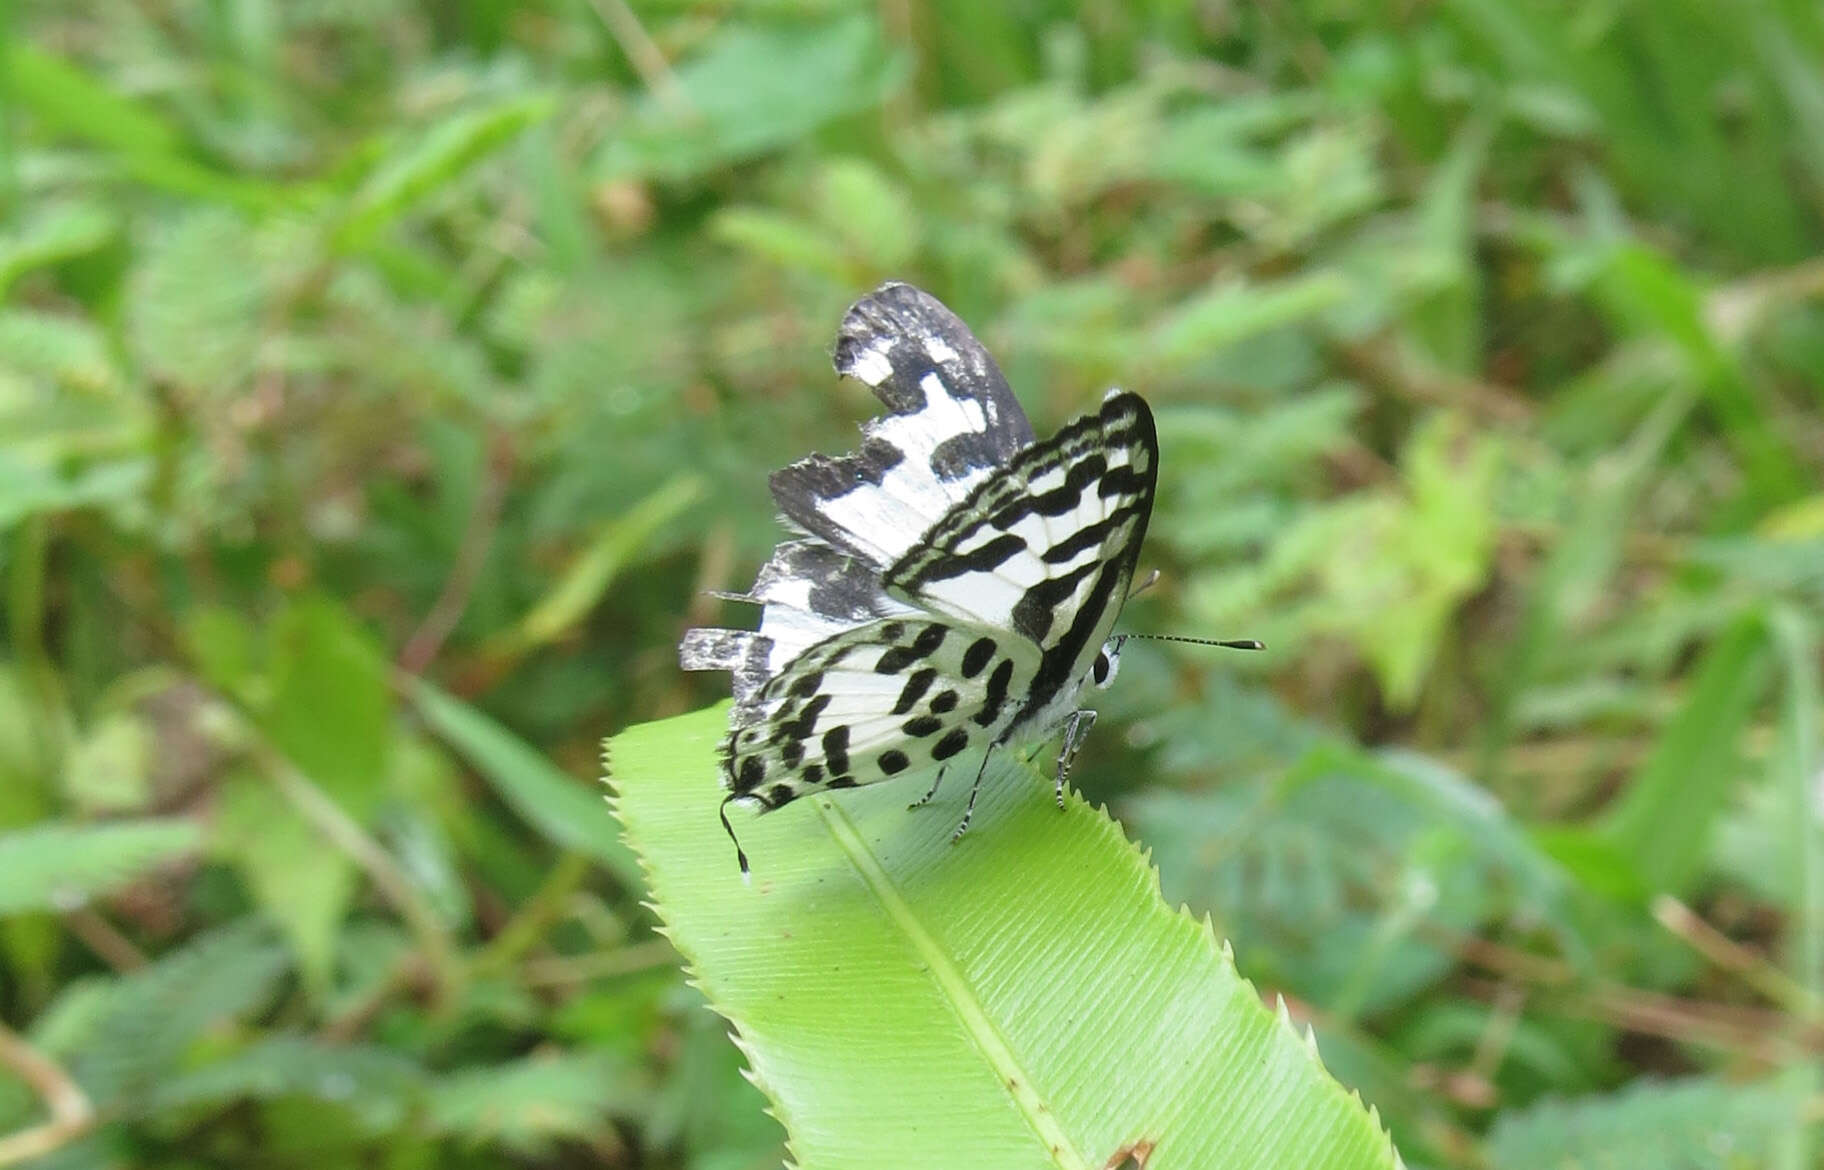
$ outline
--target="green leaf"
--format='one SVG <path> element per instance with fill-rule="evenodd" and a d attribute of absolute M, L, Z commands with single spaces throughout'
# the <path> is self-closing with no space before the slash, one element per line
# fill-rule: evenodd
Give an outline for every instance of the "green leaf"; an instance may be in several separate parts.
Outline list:
<path fill-rule="evenodd" d="M 386 663 L 373 639 L 336 603 L 325 598 L 294 601 L 274 622 L 271 651 L 273 696 L 262 720 L 266 732 L 293 763 L 358 820 L 366 821 L 383 791 L 392 741 L 391 702 Z"/>
<path fill-rule="evenodd" d="M 548 643 L 578 623 L 599 600 L 609 585 L 642 547 L 702 495 L 706 484 L 699 476 L 680 474 L 606 523 L 583 554 L 575 559 L 552 588 L 515 628 L 503 635 L 505 644 L 517 650 Z"/>
<path fill-rule="evenodd" d="M 1772 418 L 1743 367 L 1740 357 L 1720 344 L 1704 314 L 1704 291 L 1695 280 L 1663 255 L 1642 243 L 1631 242 L 1614 247 L 1595 285 L 1600 302 L 1624 324 L 1643 333 L 1668 338 L 1681 349 L 1699 375 L 1710 404 L 1724 424 L 1722 431 L 1764 503 L 1785 503 L 1804 495 L 1812 480 L 1795 454 L 1793 437 Z"/>
<path fill-rule="evenodd" d="M 288 957 L 264 923 L 254 918 L 246 918 L 201 936 L 146 967 L 120 979 L 109 991 L 106 1006 L 81 1042 L 76 1075 L 98 1104 L 143 1102 L 174 1072 L 191 1044 L 213 1026 L 264 1006 L 288 965 Z"/>
<path fill-rule="evenodd" d="M 1500 442 L 1449 414 L 1435 414 L 1414 431 L 1401 455 L 1402 489 L 1357 493 L 1311 515 L 1290 534 L 1298 540 L 1283 546 L 1310 560 L 1325 600 L 1311 619 L 1351 636 L 1374 668 L 1391 709 L 1411 710 L 1447 634 L 1456 607 L 1479 587 L 1489 572 L 1495 537 L 1493 497 L 1501 461 Z"/>
<path fill-rule="evenodd" d="M 732 206 L 719 211 L 710 223 L 710 231 L 714 238 L 789 272 L 811 273 L 836 282 L 851 275 L 853 264 L 841 241 L 825 226 L 766 208 L 749 206 Z"/>
<path fill-rule="evenodd" d="M 192 208 L 166 221 L 141 250 L 131 275 L 124 309 L 128 346 L 147 375 L 174 382 L 204 402 L 228 400 L 259 368 L 268 331 L 271 300 L 279 282 L 269 251 L 272 240 L 241 216 L 224 208 Z M 236 256 L 242 263 L 226 265 L 223 256 Z"/>
<path fill-rule="evenodd" d="M 1305 321 L 1345 301 L 1351 294 L 1351 284 L 1335 272 L 1321 272 L 1256 286 L 1224 281 L 1185 303 L 1153 330 L 1150 340 L 1151 357 L 1164 368 L 1175 371 L 1261 333 Z"/>
<path fill-rule="evenodd" d="M 142 717 L 131 711 L 116 711 L 104 717 L 73 745 L 65 767 L 64 790 L 85 813 L 144 811 L 150 797 L 150 769 L 154 751 L 153 734 Z"/>
<path fill-rule="evenodd" d="M 1681 1170 L 1726 1170 L 1765 1165 L 1771 1138 L 1805 1103 L 1777 1083 L 1734 1085 L 1719 1079 L 1693 1078 L 1667 1083 L 1644 1082 L 1611 1096 L 1549 1102 L 1498 1117 L 1488 1145 L 1489 1164 L 1497 1170 L 1635 1170 L 1642 1167 L 1675 1167 Z"/>
<path fill-rule="evenodd" d="M 183 149 L 183 136 L 179 129 L 152 108 L 124 97 L 64 59 L 14 39 L 8 47 L 6 66 L 10 93 L 54 130 L 116 151 L 173 154 Z"/>
<path fill-rule="evenodd" d="M 604 1051 L 532 1056 L 506 1065 L 468 1069 L 446 1076 L 431 1087 L 427 1104 L 427 1121 L 438 1132 L 496 1141 L 526 1153 L 539 1153 L 557 1138 L 591 1139 L 603 1133 L 611 1114 L 632 1115 L 645 1098 L 645 1091 L 633 1069 Z"/>
<path fill-rule="evenodd" d="M 600 166 L 604 177 L 686 178 L 720 164 L 747 158 L 802 139 L 829 120 L 877 105 L 907 76 L 909 63 L 902 54 L 887 51 L 872 21 L 856 16 L 817 26 L 768 28 L 729 24 L 710 38 L 701 52 L 676 69 L 675 84 L 650 94 L 606 150 Z"/>
<path fill-rule="evenodd" d="M 552 843 L 593 858 L 633 891 L 645 885 L 637 860 L 615 833 L 614 822 L 596 789 L 565 773 L 518 737 L 474 708 L 420 680 L 413 689 L 412 698 L 425 722 L 490 783 L 500 797 Z"/>
<path fill-rule="evenodd" d="M 70 908 L 87 898 L 117 889 L 156 867 L 191 854 L 201 845 L 201 833 L 194 821 L 159 819 L 87 825 L 46 822 L 30 828 L 0 835 L 0 915 Z"/>
<path fill-rule="evenodd" d="M 1484 166 L 1491 132 L 1486 123 L 1473 122 L 1460 134 L 1449 155 L 1432 175 L 1415 220 L 1414 250 L 1428 250 L 1439 257 L 1448 276 L 1435 291 L 1422 297 L 1412 306 L 1409 317 L 1417 337 L 1434 358 L 1453 371 L 1473 374 L 1482 358 L 1481 314 L 1482 298 L 1478 272 L 1474 262 L 1476 184 Z"/>
<path fill-rule="evenodd" d="M 36 513 L 72 510 L 88 506 L 120 501 L 137 495 L 152 476 L 150 462 L 126 461 L 101 464 L 89 470 L 68 472 L 26 461 L 15 452 L 0 450 L 0 532 L 9 528 L 21 520 Z"/>
<path fill-rule="evenodd" d="M 265 1037 L 238 1052 L 158 1083 L 145 1104 L 148 1113 L 197 1106 L 222 1106 L 249 1099 L 269 1100 L 291 1096 L 312 1098 L 349 1107 L 369 1130 L 393 1129 L 404 1123 L 423 1090 L 424 1074 L 411 1060 L 394 1052 L 371 1046 L 338 1046 L 308 1037 L 281 1034 Z"/>
<path fill-rule="evenodd" d="M 893 272 L 910 263 L 917 250 L 919 233 L 919 212 L 902 190 L 877 168 L 863 158 L 841 157 L 826 161 L 816 183 L 814 203 L 819 222 L 829 225 L 845 244 L 847 252 L 865 262 L 874 272 Z"/>
<path fill-rule="evenodd" d="M 1656 741 L 1653 751 L 1607 816 L 1604 835 L 1619 851 L 1631 859 L 1649 890 L 1682 893 L 1706 863 L 1711 830 L 1737 785 L 1739 757 L 1737 741 L 1764 688 L 1769 657 L 1764 622 L 1753 613 L 1737 620 L 1707 652 L 1681 709 Z"/>
<path fill-rule="evenodd" d="M 54 132 L 89 143 L 109 153 L 132 178 L 166 190 L 251 208 L 269 206 L 283 199 L 281 188 L 213 170 L 189 157 L 182 134 L 175 125 L 148 106 L 121 95 L 66 60 L 16 40 L 5 46 L 0 68 L 6 76 L 7 94 Z"/>
<path fill-rule="evenodd" d="M 21 276 L 35 269 L 62 262 L 97 250 L 119 232 L 119 218 L 103 205 L 80 201 L 55 203 L 14 230 L 0 234 L 0 297 Z"/>
<path fill-rule="evenodd" d="M 251 897 L 282 929 L 296 951 L 302 974 L 311 990 L 322 991 L 329 984 L 341 922 L 356 887 L 355 865 L 343 851 L 327 847 L 319 831 L 301 819 L 264 777 L 246 771 L 223 782 L 215 828 L 215 852 L 238 869 Z"/>
<path fill-rule="evenodd" d="M 399 138 L 395 150 L 381 161 L 352 195 L 332 238 L 336 246 L 345 250 L 359 249 L 426 199 L 451 184 L 461 173 L 517 136 L 525 128 L 548 117 L 556 108 L 555 98 L 545 94 L 512 97 L 486 108 L 467 110 L 447 117 L 434 125 Z"/>
<path fill-rule="evenodd" d="M 1052 806 L 1049 782 L 1005 752 L 986 777 L 972 831 L 954 849 L 948 844 L 966 786 L 955 778 L 949 795 L 915 815 L 903 807 L 917 785 L 890 785 L 812 798 L 737 826 L 756 867 L 753 884 L 744 886 L 715 815 L 721 795 L 714 753 L 728 718 L 726 705 L 628 730 L 607 747 L 617 812 L 649 873 L 656 907 L 715 1008 L 734 1023 L 756 1078 L 789 1132 L 795 1164 L 807 1167 L 1101 1167 L 1140 1141 L 1156 1143 L 1149 1168 L 1393 1167 L 1397 1158 L 1373 1115 L 1325 1074 L 1313 1049 L 1240 978 L 1210 928 L 1162 901 L 1155 873 L 1114 822 L 1076 800 L 1064 814 Z"/>

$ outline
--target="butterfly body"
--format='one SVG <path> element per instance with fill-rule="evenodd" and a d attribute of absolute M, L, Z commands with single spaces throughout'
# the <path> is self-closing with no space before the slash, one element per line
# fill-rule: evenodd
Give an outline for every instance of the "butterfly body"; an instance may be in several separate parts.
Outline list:
<path fill-rule="evenodd" d="M 886 284 L 857 303 L 843 319 L 834 355 L 837 369 L 868 384 L 891 412 L 865 426 L 859 451 L 840 457 L 814 455 L 773 474 L 769 485 L 786 521 L 803 534 L 778 546 L 744 600 L 763 605 L 759 631 L 691 629 L 680 647 L 685 668 L 731 670 L 736 700 L 721 755 L 729 800 L 771 810 L 813 791 L 851 787 L 933 769 L 1001 745 L 1045 739 L 1064 726 L 1068 753 L 1094 714 L 1078 710 L 1082 688 L 1109 682 L 1119 646 L 1107 640 L 1128 593 L 1151 509 L 1157 473 L 1157 440 L 1151 413 L 1140 397 L 1119 391 L 1048 439 L 1038 440 L 1000 371 L 972 333 L 937 300 L 907 284 Z"/>

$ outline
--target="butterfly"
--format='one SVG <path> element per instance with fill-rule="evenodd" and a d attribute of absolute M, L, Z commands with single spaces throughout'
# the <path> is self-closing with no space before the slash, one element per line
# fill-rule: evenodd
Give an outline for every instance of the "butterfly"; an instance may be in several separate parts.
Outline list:
<path fill-rule="evenodd" d="M 915 808 L 933 799 L 951 760 L 981 753 L 957 839 L 967 830 L 988 758 L 996 748 L 1062 735 L 1054 794 L 1061 809 L 1068 770 L 1097 714 L 1078 705 L 1085 686 L 1106 687 L 1116 675 L 1124 637 L 1110 634 L 1130 591 L 1155 496 L 1159 446 L 1152 412 L 1137 394 L 1112 390 L 1096 410 L 1040 441 L 993 358 L 960 319 L 929 293 L 895 281 L 855 302 L 841 321 L 834 350 L 835 369 L 868 385 L 890 412 L 864 425 L 860 450 L 837 458 L 816 453 L 771 475 L 770 493 L 795 537 L 779 544 L 748 593 L 719 595 L 763 606 L 759 631 L 690 628 L 679 647 L 683 669 L 731 671 L 735 703 L 720 754 L 726 795 L 718 812 L 731 839 L 730 802 L 774 810 L 812 792 L 854 787 L 937 768 L 937 777 Z M 749 861 L 735 841 L 743 874 Z"/>

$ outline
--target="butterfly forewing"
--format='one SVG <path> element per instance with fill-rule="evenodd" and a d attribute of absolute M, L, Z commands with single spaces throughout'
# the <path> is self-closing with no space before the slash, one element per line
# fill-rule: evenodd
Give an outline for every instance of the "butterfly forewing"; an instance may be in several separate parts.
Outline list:
<path fill-rule="evenodd" d="M 1008 630 L 1030 641 L 1044 656 L 1021 722 L 1044 723 L 1043 714 L 1073 698 L 1126 598 L 1152 504 L 1156 478 L 1156 434 L 1150 411 L 1138 396 L 1117 392 L 1109 396 L 1099 413 L 1070 423 L 1056 437 L 1023 450 L 926 535 L 919 547 L 889 569 L 882 580 L 888 593 L 912 606 L 983 627 Z"/>

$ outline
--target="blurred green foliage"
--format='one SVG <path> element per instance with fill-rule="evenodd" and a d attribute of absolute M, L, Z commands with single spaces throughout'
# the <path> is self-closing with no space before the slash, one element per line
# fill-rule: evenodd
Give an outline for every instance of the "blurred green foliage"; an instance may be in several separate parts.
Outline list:
<path fill-rule="evenodd" d="M 1328 1067 L 1379 1107 L 1410 1166 L 1819 1166 L 1824 937 L 1818 616 L 1824 612 L 1824 14 L 1794 0 L 1390 4 L 740 3 L 20 0 L 0 15 L 0 621 L 0 1159 L 60 1166 L 244 1164 L 774 1166 L 781 1136 L 654 925 L 592 780 L 602 734 L 718 698 L 722 681 L 678 674 L 676 637 L 721 612 L 704 590 L 743 587 L 776 535 L 763 474 L 811 449 L 846 450 L 869 399 L 831 375 L 824 353 L 843 307 L 889 275 L 930 287 L 983 334 L 1043 433 L 1120 383 L 1158 411 L 1164 471 L 1147 557 L 1166 577 L 1127 611 L 1130 628 L 1264 638 L 1269 654 L 1219 657 L 1136 646 L 1074 777 L 1155 850 L 1168 893 L 1214 915 L 1243 973 L 1315 1025 Z"/>

